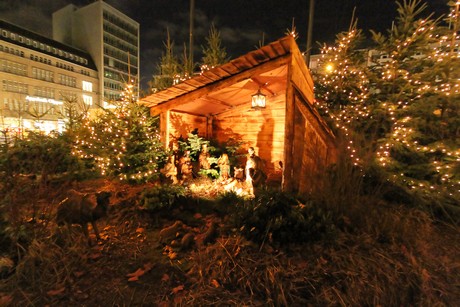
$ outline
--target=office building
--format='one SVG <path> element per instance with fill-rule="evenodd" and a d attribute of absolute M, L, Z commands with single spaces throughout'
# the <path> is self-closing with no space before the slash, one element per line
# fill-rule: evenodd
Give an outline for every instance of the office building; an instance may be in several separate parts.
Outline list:
<path fill-rule="evenodd" d="M 130 80 L 134 83 L 135 93 L 138 93 L 139 85 L 139 24 L 127 16 L 101 0 L 98 0 L 81 8 L 71 4 L 53 13 L 52 19 L 53 23 L 53 39 L 86 51 L 92 56 L 99 73 L 99 86 L 103 95 L 103 100 L 105 104 L 118 100 L 126 85 Z"/>
<path fill-rule="evenodd" d="M 1 84 L 0 99 L 0 142 L 8 136 L 21 135 L 27 130 L 56 131 L 63 131 L 68 120 L 70 112 L 87 110 L 94 107 L 99 100 L 99 82 L 96 67 L 90 55 L 86 52 L 50 39 L 0 19 L 0 80 Z"/>

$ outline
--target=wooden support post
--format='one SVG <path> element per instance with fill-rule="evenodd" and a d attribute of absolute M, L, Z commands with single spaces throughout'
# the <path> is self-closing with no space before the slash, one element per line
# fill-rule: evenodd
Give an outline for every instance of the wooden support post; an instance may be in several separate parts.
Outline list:
<path fill-rule="evenodd" d="M 207 116 L 206 119 L 206 137 L 208 140 L 213 138 L 213 129 L 212 125 L 213 121 L 213 117 L 211 116 Z"/>
<path fill-rule="evenodd" d="M 287 88 L 286 93 L 286 107 L 285 128 L 284 151 L 284 167 L 282 181 L 282 187 L 283 191 L 290 192 L 293 190 L 293 178 L 294 160 L 293 149 L 294 145 L 295 121 L 295 111 L 294 90 L 293 86 L 291 82 L 292 69 L 289 65 Z"/>
<path fill-rule="evenodd" d="M 161 140 L 163 143 L 166 149 L 168 149 L 170 144 L 169 145 L 170 139 L 170 110 L 160 113 L 160 130 Z"/>

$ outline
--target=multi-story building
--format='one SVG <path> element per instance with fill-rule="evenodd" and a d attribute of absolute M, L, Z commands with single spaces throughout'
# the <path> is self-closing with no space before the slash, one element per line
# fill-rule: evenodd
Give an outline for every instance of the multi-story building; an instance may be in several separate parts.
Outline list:
<path fill-rule="evenodd" d="M 119 99 L 127 83 L 134 84 L 134 92 L 138 94 L 139 84 L 139 23 L 138 23 L 101 0 L 98 0 L 81 8 L 71 4 L 53 13 L 53 38 L 63 43 L 68 44 L 87 51 L 92 57 L 99 72 L 99 85 L 103 94 L 103 100 L 106 104 Z"/>
<path fill-rule="evenodd" d="M 0 19 L 0 80 L 1 84 L 0 93 L 0 143 L 7 134 L 22 133 L 27 130 L 39 130 L 47 132 L 64 130 L 66 122 L 69 118 L 69 112 L 77 107 L 81 110 L 86 110 L 94 106 L 99 99 L 99 82 L 96 67 L 90 55 L 86 52 L 50 39 Z"/>

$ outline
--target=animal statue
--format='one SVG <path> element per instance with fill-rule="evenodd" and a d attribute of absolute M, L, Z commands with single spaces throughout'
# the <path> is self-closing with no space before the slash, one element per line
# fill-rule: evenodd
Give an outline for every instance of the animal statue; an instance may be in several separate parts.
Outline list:
<path fill-rule="evenodd" d="M 88 243 L 91 247 L 91 240 L 89 236 L 88 223 L 91 223 L 97 239 L 100 240 L 100 237 L 96 222 L 100 218 L 107 216 L 107 212 L 109 207 L 111 192 L 103 191 L 96 193 L 81 193 L 74 190 L 70 190 L 66 198 L 58 205 L 56 219 L 57 224 L 60 225 L 67 224 L 69 228 L 71 224 L 77 224 L 81 225 L 84 233 L 88 241 Z"/>
<path fill-rule="evenodd" d="M 178 220 L 173 225 L 163 228 L 160 232 L 160 242 L 166 244 L 177 237 L 179 232 L 181 231 L 183 227 L 183 223 L 182 222 Z"/>
<path fill-rule="evenodd" d="M 234 178 L 241 181 L 244 180 L 244 169 L 242 168 L 234 167 Z"/>

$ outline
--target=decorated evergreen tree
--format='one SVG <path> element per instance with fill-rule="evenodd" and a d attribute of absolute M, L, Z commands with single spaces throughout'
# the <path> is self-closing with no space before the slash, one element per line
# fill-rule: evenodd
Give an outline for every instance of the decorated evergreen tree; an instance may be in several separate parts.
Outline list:
<path fill-rule="evenodd" d="M 158 118 L 149 116 L 147 108 L 138 104 L 132 92 L 132 83 L 128 84 L 121 101 L 115 102 L 113 108 L 101 110 L 100 115 L 93 119 L 87 118 L 77 138 L 74 152 L 99 169 L 102 175 L 115 176 L 122 180 L 126 180 L 130 182 L 144 182 L 158 178 L 160 165 L 164 163 L 166 156 L 161 143 L 158 131 Z"/>
<path fill-rule="evenodd" d="M 339 132 L 346 136 L 350 143 L 349 148 L 356 164 L 363 165 L 356 154 L 362 146 L 353 142 L 359 134 L 374 154 L 374 161 L 388 172 L 388 180 L 408 189 L 411 194 L 432 203 L 435 198 L 445 204 L 455 204 L 460 198 L 460 144 L 458 110 L 459 106 L 458 77 L 460 70 L 457 41 L 458 6 L 453 4 L 450 19 L 450 28 L 442 25 L 440 20 L 433 20 L 432 14 L 425 18 L 421 17 L 427 7 L 418 0 L 398 2 L 398 16 L 393 25 L 386 35 L 372 32 L 375 47 L 368 53 L 369 61 L 363 61 L 362 57 L 356 57 L 359 52 L 356 42 L 359 33 L 354 26 L 349 32 L 339 35 L 335 47 L 323 47 L 323 67 L 330 65 L 335 68 L 329 71 L 325 70 L 317 75 L 317 89 L 318 105 L 324 114 L 329 114 Z"/>

